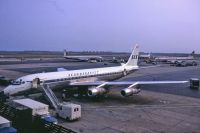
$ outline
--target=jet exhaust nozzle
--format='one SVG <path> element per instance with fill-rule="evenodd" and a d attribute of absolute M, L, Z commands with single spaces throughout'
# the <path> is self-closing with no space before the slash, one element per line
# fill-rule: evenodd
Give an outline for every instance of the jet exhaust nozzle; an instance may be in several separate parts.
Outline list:
<path fill-rule="evenodd" d="M 107 90 L 104 88 L 91 88 L 89 89 L 88 90 L 88 96 L 92 97 L 100 95 L 103 95 L 107 93 Z"/>
<path fill-rule="evenodd" d="M 122 90 L 121 91 L 121 95 L 125 97 L 128 97 L 134 95 L 132 94 L 137 94 L 142 90 L 135 88 L 126 88 Z"/>

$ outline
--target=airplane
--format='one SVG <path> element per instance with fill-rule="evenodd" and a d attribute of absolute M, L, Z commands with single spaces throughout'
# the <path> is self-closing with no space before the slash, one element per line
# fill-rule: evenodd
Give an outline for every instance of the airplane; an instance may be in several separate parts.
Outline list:
<path fill-rule="evenodd" d="M 164 62 L 172 65 L 173 66 L 196 66 L 198 65 L 197 60 L 194 56 L 195 55 L 189 55 L 191 56 L 183 57 L 173 57 L 175 56 L 171 57 L 167 56 L 156 57 L 155 60 L 156 61 L 160 62 Z"/>
<path fill-rule="evenodd" d="M 151 53 L 147 54 L 141 54 L 139 55 L 139 59 L 149 59 L 153 58 L 151 54 Z"/>
<path fill-rule="evenodd" d="M 67 59 L 72 59 L 82 61 L 87 61 L 93 63 L 98 62 L 102 62 L 103 61 L 103 57 L 95 55 L 69 55 L 69 54 L 65 49 L 64 51 L 64 56 L 63 57 Z"/>
<path fill-rule="evenodd" d="M 175 63 L 173 62 L 180 61 L 178 62 L 182 61 L 191 60 L 195 60 L 195 51 L 193 51 L 190 55 L 186 56 L 159 56 L 155 57 L 155 60 L 162 62 L 170 62 Z"/>
<path fill-rule="evenodd" d="M 158 84 L 175 84 L 186 83 L 189 81 L 113 81 L 115 80 L 128 75 L 133 72 L 140 69 L 138 65 L 139 49 L 139 45 L 136 44 L 128 60 L 125 64 L 121 64 L 121 66 L 110 67 L 96 68 L 77 70 L 70 70 L 60 69 L 56 72 L 38 73 L 25 76 L 19 78 L 12 82 L 12 84 L 7 87 L 2 91 L 6 95 L 13 95 L 17 93 L 29 90 L 33 88 L 37 88 L 39 89 L 41 85 L 48 84 L 54 84 L 54 89 L 58 86 L 74 86 L 82 88 L 82 87 L 86 86 L 87 90 L 86 93 L 89 97 L 93 97 L 107 94 L 109 91 L 109 86 L 129 86 L 121 90 L 121 95 L 125 97 L 131 96 L 140 92 L 140 90 L 139 86 L 141 85 Z"/>
<path fill-rule="evenodd" d="M 148 64 L 152 64 L 156 65 L 157 63 L 151 53 L 147 54 L 140 54 L 139 57 L 140 62 L 144 62 Z"/>
<path fill-rule="evenodd" d="M 194 60 L 194 57 L 193 56 L 183 57 L 171 57 L 167 56 L 164 56 L 160 57 L 156 57 L 155 60 L 162 61 L 167 61 L 165 62 L 169 61 L 180 60 Z"/>

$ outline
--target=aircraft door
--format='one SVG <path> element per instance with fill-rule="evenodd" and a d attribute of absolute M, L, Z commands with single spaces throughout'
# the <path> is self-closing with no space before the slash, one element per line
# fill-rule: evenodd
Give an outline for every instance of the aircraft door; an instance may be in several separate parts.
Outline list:
<path fill-rule="evenodd" d="M 127 74 L 127 72 L 125 68 L 123 73 L 125 77 Z"/>
<path fill-rule="evenodd" d="M 40 79 L 39 78 L 35 78 L 32 82 L 32 88 L 38 88 L 40 84 Z"/>

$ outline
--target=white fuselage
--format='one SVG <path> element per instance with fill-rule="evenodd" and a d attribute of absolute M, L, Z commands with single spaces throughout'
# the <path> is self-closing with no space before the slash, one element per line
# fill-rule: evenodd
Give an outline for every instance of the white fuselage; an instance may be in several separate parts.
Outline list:
<path fill-rule="evenodd" d="M 15 94 L 19 92 L 25 91 L 30 89 L 33 88 L 32 84 L 34 79 L 38 78 L 39 79 L 41 84 L 45 83 L 49 83 L 64 82 L 69 84 L 69 85 L 74 82 L 94 81 L 101 80 L 112 80 L 120 78 L 124 76 L 134 70 L 138 70 L 138 66 L 127 66 L 124 65 L 120 66 L 113 67 L 97 68 L 88 69 L 76 70 L 65 71 L 55 72 L 41 73 L 33 74 L 21 77 L 14 81 L 13 84 L 4 89 L 4 94 L 10 95 Z"/>
<path fill-rule="evenodd" d="M 126 64 L 121 65 L 123 66 L 110 67 L 98 68 L 88 69 L 64 71 L 41 73 L 33 74 L 22 77 L 19 78 L 6 88 L 4 90 L 4 94 L 10 95 L 17 94 L 15 93 L 26 91 L 32 88 L 37 88 L 40 86 L 38 85 L 50 84 L 54 83 L 55 87 L 61 84 L 68 85 L 73 85 L 73 83 L 81 83 L 90 81 L 107 81 L 117 79 L 127 75 L 129 73 L 133 71 L 138 69 L 138 67 L 137 62 L 138 64 L 139 47 L 140 46 L 136 45 L 133 50 L 131 55 L 130 55 L 129 59 Z"/>
<path fill-rule="evenodd" d="M 102 60 L 104 59 L 100 56 L 93 55 L 79 56 L 73 56 L 65 55 L 64 58 L 69 59 L 79 60 L 84 61 L 88 61 L 92 59 L 92 60 L 96 59 L 94 60 Z"/>
<path fill-rule="evenodd" d="M 167 61 L 180 60 L 194 60 L 194 57 L 193 56 L 183 57 L 171 57 L 165 56 L 167 57 L 164 56 L 162 57 L 156 57 L 155 60 L 163 61 Z"/>

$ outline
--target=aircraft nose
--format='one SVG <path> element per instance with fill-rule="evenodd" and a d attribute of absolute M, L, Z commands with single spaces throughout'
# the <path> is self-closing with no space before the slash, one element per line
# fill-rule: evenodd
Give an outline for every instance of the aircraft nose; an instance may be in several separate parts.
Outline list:
<path fill-rule="evenodd" d="M 3 90 L 3 91 L 5 95 L 10 95 L 11 91 L 14 89 L 13 86 L 10 85 Z"/>

